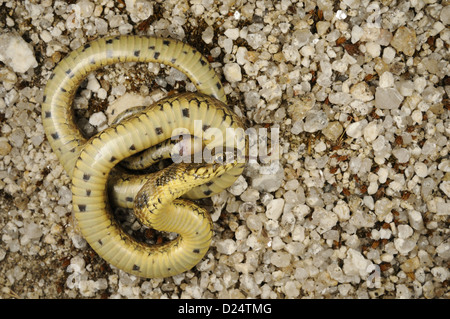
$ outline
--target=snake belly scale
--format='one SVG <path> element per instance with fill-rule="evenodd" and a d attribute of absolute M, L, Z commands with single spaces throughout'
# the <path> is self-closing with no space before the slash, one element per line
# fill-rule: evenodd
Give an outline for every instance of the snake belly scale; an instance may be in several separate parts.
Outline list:
<path fill-rule="evenodd" d="M 134 275 L 150 278 L 171 276 L 190 269 L 201 260 L 209 248 L 212 235 L 211 220 L 206 210 L 181 197 L 194 199 L 211 196 L 230 186 L 244 170 L 244 161 L 235 161 L 225 164 L 176 164 L 151 175 L 121 175 L 121 170 L 116 166 L 120 161 L 141 151 L 168 140 L 174 130 L 181 127 L 194 134 L 194 121 L 201 121 L 203 131 L 213 128 L 218 129 L 226 140 L 205 141 L 205 148 L 231 145 L 242 154 L 246 153 L 245 147 L 244 124 L 227 106 L 222 84 L 206 59 L 196 50 L 180 41 L 152 37 L 121 36 L 95 40 L 72 52 L 61 61 L 50 76 L 44 92 L 42 108 L 42 119 L 49 143 L 72 180 L 73 210 L 81 232 L 90 245 L 101 257 L 114 266 Z M 119 62 L 156 62 L 174 67 L 186 74 L 197 88 L 198 93 L 184 93 L 166 98 L 135 115 L 122 121 L 86 140 L 76 125 L 71 106 L 76 90 L 88 74 L 104 66 Z M 175 232 L 179 234 L 176 240 L 159 245 L 149 245 L 138 241 L 123 230 L 114 219 L 110 209 L 111 203 L 128 208 L 134 207 L 135 215 L 144 225 L 163 231 Z"/>

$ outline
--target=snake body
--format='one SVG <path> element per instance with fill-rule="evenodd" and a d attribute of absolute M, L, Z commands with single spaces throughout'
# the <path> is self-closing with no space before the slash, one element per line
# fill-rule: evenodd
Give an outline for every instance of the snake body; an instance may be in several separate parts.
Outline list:
<path fill-rule="evenodd" d="M 121 160 L 170 139 L 173 130 L 182 127 L 195 134 L 195 121 L 201 121 L 203 132 L 216 127 L 226 140 L 209 140 L 204 143 L 210 150 L 218 146 L 230 146 L 245 154 L 245 140 L 242 121 L 225 104 L 226 100 L 221 83 L 208 61 L 196 50 L 180 41 L 150 37 L 120 36 L 96 40 L 72 52 L 59 63 L 50 76 L 44 92 L 42 108 L 42 119 L 49 143 L 72 180 L 73 210 L 81 232 L 93 249 L 104 259 L 114 266 L 134 275 L 151 278 L 171 276 L 188 270 L 201 260 L 208 249 L 211 239 L 211 221 L 206 210 L 185 199 L 176 199 L 181 196 L 194 199 L 210 196 L 230 186 L 243 171 L 244 163 L 236 161 L 226 164 L 175 164 L 152 175 L 124 175 L 116 166 Z M 186 74 L 197 88 L 198 93 L 185 93 L 164 99 L 145 110 L 114 125 L 88 140 L 85 139 L 75 123 L 71 106 L 76 89 L 89 73 L 104 66 L 120 62 L 156 62 L 174 67 Z M 160 245 L 149 245 L 138 241 L 122 230 L 110 211 L 110 202 L 123 207 L 133 207 L 137 217 L 144 225 L 163 231 L 177 232 L 179 236 L 176 240 Z"/>

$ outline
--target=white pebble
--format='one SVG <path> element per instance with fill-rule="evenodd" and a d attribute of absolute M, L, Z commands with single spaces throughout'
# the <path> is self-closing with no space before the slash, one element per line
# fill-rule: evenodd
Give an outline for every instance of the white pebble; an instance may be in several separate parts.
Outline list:
<path fill-rule="evenodd" d="M 219 241 L 216 246 L 219 253 L 229 255 L 233 254 L 236 250 L 237 249 L 237 245 L 235 241 L 231 239 L 224 239 L 226 240 Z"/>
<path fill-rule="evenodd" d="M 23 73 L 27 72 L 30 68 L 34 68 L 38 65 L 33 52 L 31 44 L 29 44 L 21 37 L 17 34 L 13 33 L 5 33 L 0 36 L 0 60 L 13 70 L 15 72 Z"/>
<path fill-rule="evenodd" d="M 383 60 L 388 64 L 389 64 L 394 60 L 396 53 L 395 49 L 389 46 L 390 47 L 386 47 L 383 51 Z"/>
<path fill-rule="evenodd" d="M 278 220 L 282 213 L 285 201 L 281 198 L 277 198 L 279 199 L 273 199 L 272 202 L 271 200 L 267 206 L 266 213 L 267 218 L 274 220 Z"/>
<path fill-rule="evenodd" d="M 107 119 L 106 115 L 102 112 L 97 112 L 93 114 L 92 114 L 90 118 L 89 119 L 89 123 L 94 126 L 97 127 L 99 127 L 106 124 L 107 123 Z"/>
<path fill-rule="evenodd" d="M 373 42 L 368 42 L 366 45 L 366 49 L 368 54 L 369 54 L 374 58 L 379 57 L 381 52 L 381 48 L 380 44 Z"/>
<path fill-rule="evenodd" d="M 409 238 L 413 233 L 413 229 L 408 225 L 400 225 L 397 227 L 398 233 L 398 237 L 404 239 Z"/>
<path fill-rule="evenodd" d="M 435 279 L 439 282 L 443 282 L 447 280 L 447 278 L 449 278 L 449 270 L 443 267 L 435 267 L 431 269 L 431 272 Z"/>
<path fill-rule="evenodd" d="M 229 28 L 231 29 L 227 29 L 224 33 L 226 36 L 232 40 L 236 40 L 239 36 L 240 32 L 238 28 Z"/>
<path fill-rule="evenodd" d="M 450 181 L 444 181 L 440 183 L 439 187 L 445 194 L 449 199 L 450 197 Z"/>
<path fill-rule="evenodd" d="M 412 210 L 408 212 L 408 215 L 409 223 L 414 229 L 419 230 L 423 229 L 424 226 L 422 217 L 421 213 L 415 210 Z"/>
<path fill-rule="evenodd" d="M 414 168 L 416 175 L 422 178 L 426 177 L 428 174 L 428 169 L 426 164 L 422 162 L 417 162 L 414 164 Z"/>
<path fill-rule="evenodd" d="M 403 100 L 403 96 L 394 88 L 386 88 L 378 87 L 376 88 L 375 97 L 375 106 L 380 109 L 398 109 L 400 105 Z"/>
<path fill-rule="evenodd" d="M 392 153 L 397 159 L 399 163 L 406 163 L 409 161 L 410 157 L 410 151 L 407 149 L 403 148 L 393 149 Z"/>
<path fill-rule="evenodd" d="M 213 39 L 214 35 L 214 31 L 212 27 L 208 26 L 202 33 L 202 40 L 207 44 L 211 43 Z"/>
<path fill-rule="evenodd" d="M 394 244 L 395 248 L 399 251 L 400 254 L 405 255 L 406 255 L 416 246 L 416 242 L 410 238 L 402 239 L 404 238 L 395 238 L 394 240 Z"/>
<path fill-rule="evenodd" d="M 374 121 L 372 122 L 370 122 L 363 130 L 364 139 L 369 143 L 375 140 L 378 136 L 379 132 L 379 128 L 376 122 Z"/>
<path fill-rule="evenodd" d="M 364 119 L 364 120 L 352 123 L 347 127 L 346 132 L 347 135 L 353 138 L 358 138 L 362 136 L 363 129 L 367 124 L 367 120 Z"/>
<path fill-rule="evenodd" d="M 224 75 L 227 81 L 231 83 L 241 81 L 242 79 L 241 69 L 239 65 L 239 64 L 232 62 L 225 64 L 225 65 L 223 69 Z"/>
<path fill-rule="evenodd" d="M 93 73 L 90 74 L 88 78 L 88 82 L 86 87 L 87 89 L 92 91 L 93 92 L 98 92 L 99 88 L 100 90 L 100 85 L 98 81 L 93 74 Z"/>
<path fill-rule="evenodd" d="M 379 86 L 382 88 L 384 88 L 393 87 L 394 83 L 394 78 L 392 73 L 387 71 L 380 76 L 379 82 Z"/>

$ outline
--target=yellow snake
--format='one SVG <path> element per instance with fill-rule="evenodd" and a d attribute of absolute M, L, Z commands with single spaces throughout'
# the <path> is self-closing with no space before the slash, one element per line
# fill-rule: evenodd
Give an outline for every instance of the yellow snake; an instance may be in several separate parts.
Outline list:
<path fill-rule="evenodd" d="M 201 134 L 215 127 L 223 136 L 224 140 L 204 136 L 202 144 L 210 151 L 222 146 L 233 149 L 235 153 L 245 154 L 244 125 L 237 115 L 228 109 L 222 85 L 208 61 L 196 50 L 180 41 L 151 37 L 121 36 L 95 40 L 72 52 L 59 63 L 50 76 L 45 89 L 42 106 L 42 120 L 49 143 L 72 180 L 73 206 L 74 215 L 82 234 L 93 249 L 105 260 L 116 267 L 134 275 L 150 278 L 171 276 L 189 270 L 201 260 L 209 248 L 212 235 L 211 220 L 206 210 L 185 199 L 177 199 L 182 196 L 193 199 L 211 196 L 230 186 L 243 171 L 244 162 L 236 160 L 224 164 L 212 163 L 174 164 L 152 175 L 123 174 L 123 170 L 116 166 L 120 161 L 148 148 L 157 148 L 171 137 L 173 130 L 184 127 L 193 136 L 198 133 L 194 121 L 201 121 Z M 132 116 L 86 140 L 75 123 L 71 105 L 76 90 L 89 73 L 104 66 L 120 62 L 154 62 L 169 65 L 185 73 L 197 88 L 198 93 L 187 93 L 171 96 Z M 111 204 L 134 209 L 135 215 L 145 225 L 161 231 L 175 232 L 180 235 L 173 241 L 159 245 L 149 245 L 138 241 L 123 231 L 110 212 Z"/>

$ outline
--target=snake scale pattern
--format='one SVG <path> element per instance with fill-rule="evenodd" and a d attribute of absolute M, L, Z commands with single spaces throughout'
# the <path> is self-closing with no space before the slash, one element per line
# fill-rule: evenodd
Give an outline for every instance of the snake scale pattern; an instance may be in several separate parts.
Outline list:
<path fill-rule="evenodd" d="M 231 145 L 245 155 L 244 123 L 226 105 L 226 99 L 221 82 L 208 62 L 198 51 L 181 41 L 152 37 L 120 36 L 95 40 L 70 53 L 59 63 L 50 76 L 44 92 L 42 108 L 42 119 L 49 143 L 72 180 L 73 206 L 74 215 L 83 236 L 94 250 L 111 265 L 137 276 L 150 278 L 172 276 L 188 270 L 195 266 L 208 251 L 212 236 L 212 223 L 207 211 L 184 198 L 196 199 L 211 196 L 232 185 L 244 168 L 244 163 L 236 161 L 222 164 L 212 163 L 207 164 L 187 163 L 174 164 L 151 175 L 127 174 L 117 165 L 120 161 L 170 139 L 174 129 L 182 127 L 195 134 L 194 121 L 201 121 L 203 133 L 214 127 L 226 136 L 225 140 L 204 140 L 204 147 L 211 150 L 215 147 Z M 88 74 L 104 66 L 122 62 L 152 62 L 164 64 L 175 68 L 186 74 L 199 92 L 174 95 L 160 101 L 146 109 L 104 130 L 88 140 L 84 137 L 75 123 L 72 107 L 72 102 L 77 89 Z M 123 230 L 114 219 L 111 209 L 113 205 L 134 208 L 135 215 L 145 225 L 161 231 L 175 232 L 180 234 L 175 240 L 158 245 L 149 245 L 138 241 Z M 234 129 L 230 135 L 228 129 Z"/>

